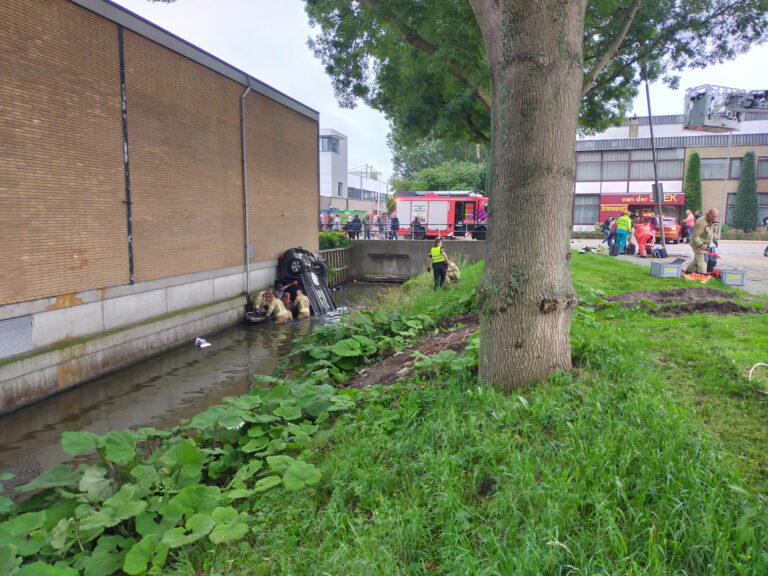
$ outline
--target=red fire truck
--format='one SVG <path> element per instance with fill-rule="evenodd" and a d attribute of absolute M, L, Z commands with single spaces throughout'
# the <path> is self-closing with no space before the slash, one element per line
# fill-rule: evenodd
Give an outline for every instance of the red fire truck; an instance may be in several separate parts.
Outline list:
<path fill-rule="evenodd" d="M 470 237 L 480 240 L 485 240 L 487 229 L 487 212 L 488 198 L 483 195 L 482 190 L 467 191 L 403 192 L 396 195 L 396 214 L 400 222 L 399 235 L 419 239 L 441 237 Z M 418 229 L 412 231 L 412 225 L 415 218 L 419 219 L 420 225 Z"/>

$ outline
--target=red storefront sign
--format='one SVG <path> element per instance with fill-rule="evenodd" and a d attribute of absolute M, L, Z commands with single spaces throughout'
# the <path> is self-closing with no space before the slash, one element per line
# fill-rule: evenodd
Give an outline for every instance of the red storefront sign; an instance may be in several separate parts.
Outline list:
<path fill-rule="evenodd" d="M 637 194 L 631 195 L 609 194 L 603 194 L 600 198 L 600 221 L 612 216 L 617 216 L 625 212 L 633 206 L 651 206 L 655 205 L 652 194 Z M 683 205 L 685 197 L 684 193 L 664 194 L 662 205 Z"/>

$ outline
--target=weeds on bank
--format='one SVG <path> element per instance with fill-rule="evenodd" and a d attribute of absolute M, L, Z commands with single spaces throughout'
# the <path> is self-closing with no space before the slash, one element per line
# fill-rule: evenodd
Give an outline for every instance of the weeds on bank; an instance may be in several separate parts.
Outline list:
<path fill-rule="evenodd" d="M 183 487 L 152 481 L 145 510 L 105 527 L 99 542 L 85 540 L 81 561 L 97 557 L 116 563 L 125 554 L 140 513 L 150 512 L 153 523 L 166 521 L 161 507 L 183 507 L 186 515 L 168 533 L 187 544 L 172 548 L 166 568 L 151 568 L 164 549 L 151 538 L 144 545 L 146 569 L 178 574 L 553 574 L 763 574 L 768 572 L 768 527 L 763 500 L 743 481 L 742 470 L 755 488 L 760 486 L 760 452 L 766 449 L 763 398 L 744 383 L 744 367 L 765 350 L 766 316 L 658 318 L 643 308 L 633 310 L 601 305 L 597 287 L 607 293 L 653 287 L 675 287 L 671 281 L 652 279 L 645 270 L 601 256 L 574 256 L 573 280 L 584 299 L 572 326 L 574 371 L 510 396 L 477 385 L 477 335 L 461 357 L 450 351 L 418 361 L 414 373 L 390 387 L 359 392 L 353 410 L 295 409 L 321 391 L 329 403 L 351 403 L 327 383 L 306 383 L 307 369 L 294 380 L 232 401 L 244 426 L 201 426 L 200 435 L 170 440 L 201 453 L 200 483 Z M 406 291 L 384 295 L 382 306 L 392 322 L 412 318 L 421 322 L 466 312 L 482 269 L 479 265 L 465 269 L 459 289 L 434 293 L 426 275 L 412 281 Z M 344 358 L 352 358 L 353 368 L 364 364 L 369 343 L 402 336 L 373 312 L 361 315 L 382 331 L 371 335 L 365 319 L 318 336 L 319 353 L 309 339 L 298 341 L 293 370 L 318 353 L 346 374 Z M 79 498 L 87 519 L 102 512 L 111 517 L 118 507 L 104 500 L 99 476 L 83 483 L 84 473 L 76 483 L 44 489 L 42 493 Z M 170 457 L 160 438 L 158 479 L 197 473 L 197 452 L 180 448 Z M 77 559 L 77 534 L 72 539 L 67 518 L 45 508 L 43 522 L 60 529 Z M 238 455 L 217 482 L 206 486 L 213 462 L 230 457 L 225 436 L 239 436 L 231 447 Z M 20 546 L 40 543 L 41 531 L 25 523 L 12 533 Z M 0 562 L 19 558 L 3 549 L 6 524 L 29 514 L 22 511 L 0 526 Z M 272 468 L 302 462 L 294 484 Z M 216 541 L 210 534 L 239 534 L 241 523 L 248 528 L 242 540 Z M 285 444 L 284 451 L 265 458 L 259 451 L 266 435 L 267 446 Z M 52 538 L 24 561 L 32 562 L 60 541 Z M 279 397 L 266 413 L 241 405 L 275 400 Z M 254 473 L 237 485 L 230 481 L 243 470 Z M 111 470 L 107 464 L 101 477 L 108 480 Z M 243 450 L 254 439 L 256 452 Z M 120 453 L 118 437 L 109 444 Z M 189 457 L 189 470 L 178 464 Z"/>
<path fill-rule="evenodd" d="M 613 278 L 626 289 L 670 288 L 670 282 L 654 280 L 641 268 L 597 258 L 575 261 L 574 280 L 584 297 L 572 327 L 574 371 L 512 396 L 476 385 L 477 340 L 461 358 L 449 351 L 419 362 L 416 373 L 389 389 L 372 390 L 356 411 L 343 414 L 317 445 L 324 477 L 320 488 L 297 493 L 289 500 L 279 492 L 269 493 L 258 502 L 259 528 L 248 545 L 226 551 L 197 549 L 176 569 L 187 574 L 201 566 L 217 574 L 762 574 L 768 571 L 768 532 L 763 499 L 744 481 L 738 447 L 748 445 L 756 462 L 768 446 L 736 424 L 748 414 L 733 395 L 746 393 L 743 368 L 765 349 L 765 316 L 658 318 L 647 310 L 602 306 L 594 287 L 614 293 Z M 763 401 L 751 399 L 750 425 L 765 433 Z M 730 429 L 732 443 L 724 448 L 717 436 Z M 712 427 L 704 407 L 722 422 Z M 729 346 L 719 346 L 720 337 L 730 340 Z M 696 350 L 689 360 L 686 349 Z"/>
<path fill-rule="evenodd" d="M 374 390 L 357 412 L 344 414 L 320 444 L 323 487 L 295 494 L 289 501 L 279 492 L 267 494 L 256 506 L 257 530 L 249 546 L 230 551 L 225 562 L 216 562 L 216 552 L 199 549 L 178 569 L 181 574 L 205 564 L 216 574 L 761 574 L 768 570 L 766 522 L 762 499 L 748 493 L 731 462 L 701 427 L 699 419 L 653 369 L 653 360 L 621 336 L 599 340 L 578 321 L 574 329 L 575 374 L 560 374 L 541 386 L 508 396 L 476 384 L 477 338 L 461 358 L 449 351 L 417 364 L 417 374 L 386 391 Z"/>
<path fill-rule="evenodd" d="M 168 559 L 185 558 L 188 546 L 205 541 L 205 547 L 217 545 L 227 547 L 252 534 L 256 527 L 258 502 L 265 492 L 284 491 L 294 493 L 320 484 L 323 474 L 312 462 L 314 438 L 330 428 L 338 413 L 354 408 L 358 391 L 336 389 L 334 384 L 345 380 L 349 373 L 389 350 L 399 350 L 434 324 L 443 311 L 437 304 L 420 314 L 362 312 L 333 325 L 316 327 L 313 337 L 300 340 L 287 365 L 300 358 L 291 377 L 259 377 L 260 386 L 244 396 L 224 398 L 226 404 L 213 407 L 169 430 L 146 428 L 133 432 L 111 432 L 104 437 L 87 432 L 66 432 L 61 443 L 68 454 L 94 453 L 97 462 L 76 467 L 56 466 L 16 491 L 33 495 L 18 505 L 0 497 L 0 574 L 19 576 L 104 576 L 118 572 L 136 575 L 166 573 Z M 456 311 L 473 304 L 465 298 L 449 309 Z"/>

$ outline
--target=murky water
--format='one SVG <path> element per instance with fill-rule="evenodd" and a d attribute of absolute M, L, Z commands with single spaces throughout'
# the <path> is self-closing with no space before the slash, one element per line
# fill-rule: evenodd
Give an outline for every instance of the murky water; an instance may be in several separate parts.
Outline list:
<path fill-rule="evenodd" d="M 286 353 L 290 351 L 293 340 L 309 334 L 316 324 L 336 321 L 337 315 L 280 325 L 269 324 L 257 325 L 240 324 L 216 333 L 203 335 L 213 346 L 200 350 L 190 343 L 4 416 L 0 416 L 0 473 L 11 472 L 16 476 L 6 487 L 25 483 L 50 467 L 73 460 L 59 446 L 63 431 L 87 430 L 98 434 L 147 426 L 159 428 L 172 426 L 220 402 L 223 397 L 243 394 L 253 386 L 253 374 L 270 374 Z M 373 302 L 383 285 L 358 283 L 349 285 L 333 295 L 337 305 L 353 308 Z"/>

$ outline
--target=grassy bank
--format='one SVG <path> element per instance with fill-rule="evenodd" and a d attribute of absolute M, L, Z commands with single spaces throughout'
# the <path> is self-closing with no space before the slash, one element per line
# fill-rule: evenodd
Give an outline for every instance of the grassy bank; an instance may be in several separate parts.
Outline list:
<path fill-rule="evenodd" d="M 59 550 L 67 559 L 60 570 L 91 568 L 90 574 L 112 574 L 96 565 L 116 568 L 130 560 L 131 573 L 219 574 L 768 574 L 768 522 L 763 511 L 768 443 L 766 376 L 747 383 L 746 370 L 765 356 L 768 323 L 764 314 L 718 317 L 696 313 L 663 318 L 648 300 L 635 310 L 602 301 L 603 296 L 634 290 L 690 286 L 683 281 L 654 279 L 643 268 L 597 255 L 574 255 L 573 282 L 583 299 L 572 328 L 574 371 L 509 396 L 477 385 L 477 335 L 461 356 L 449 350 L 424 358 L 396 384 L 356 391 L 339 389 L 356 369 L 369 367 L 381 355 L 401 350 L 418 335 L 433 332 L 437 319 L 464 314 L 471 308 L 482 265 L 465 267 L 459 289 L 434 293 L 426 275 L 382 295 L 378 312 L 361 315 L 344 325 L 325 326 L 299 343 L 284 366 L 293 376 L 287 380 L 266 380 L 277 388 L 260 390 L 212 409 L 173 431 L 141 431 L 142 441 L 116 433 L 102 441 L 86 435 L 66 439 L 73 452 L 95 443 L 107 458 L 93 469 L 38 481 L 36 501 L 0 527 L 0 574 L 7 549 L 2 538 L 9 533 L 24 550 L 27 563 L 41 557 L 51 566 Z M 72 573 L 24 571 L 19 575 Z"/>
<path fill-rule="evenodd" d="M 249 543 L 229 550 L 198 548 L 175 567 L 179 574 L 203 567 L 213 573 L 250 574 L 764 574 L 768 569 L 768 526 L 763 509 L 766 440 L 765 399 L 745 377 L 746 370 L 765 353 L 766 316 L 715 317 L 698 314 L 667 319 L 655 316 L 651 305 L 633 311 L 614 305 L 600 306 L 595 287 L 606 293 L 688 286 L 685 282 L 651 278 L 644 269 L 596 255 L 574 256 L 574 284 L 586 300 L 573 325 L 574 373 L 557 376 L 543 385 L 508 396 L 477 386 L 474 345 L 460 358 L 448 352 L 422 363 L 417 375 L 401 380 L 396 388 L 370 390 L 356 412 L 346 413 L 319 441 L 313 460 L 323 472 L 322 487 L 290 495 L 270 492 L 253 505 L 258 527 Z M 421 288 L 401 297 L 409 307 L 430 298 L 425 279 Z"/>

